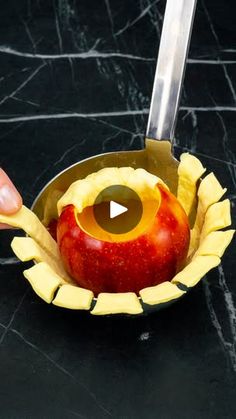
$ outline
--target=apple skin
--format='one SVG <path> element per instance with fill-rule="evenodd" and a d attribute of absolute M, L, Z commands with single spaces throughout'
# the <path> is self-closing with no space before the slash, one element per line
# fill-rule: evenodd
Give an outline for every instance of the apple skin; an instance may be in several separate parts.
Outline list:
<path fill-rule="evenodd" d="M 85 233 L 77 223 L 74 214 L 74 208 L 71 204 L 65 208 L 59 218 L 57 226 L 57 240 L 60 252 L 65 268 L 81 287 L 92 290 L 96 296 L 100 292 L 138 292 L 143 288 L 155 285 L 172 279 L 178 271 L 182 268 L 186 258 L 189 245 L 190 232 L 188 220 L 185 212 L 174 195 L 169 192 L 164 186 L 156 185 L 159 189 L 161 196 L 161 202 L 153 223 L 145 233 L 134 239 L 124 242 L 108 242 L 96 239 Z"/>

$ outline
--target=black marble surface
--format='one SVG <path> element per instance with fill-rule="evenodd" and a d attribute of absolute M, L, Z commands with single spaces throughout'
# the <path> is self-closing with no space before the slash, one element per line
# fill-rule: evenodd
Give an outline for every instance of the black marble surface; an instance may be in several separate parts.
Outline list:
<path fill-rule="evenodd" d="M 183 299 L 166 310 L 145 317 L 131 318 L 95 318 L 85 313 L 72 312 L 47 305 L 33 293 L 22 274 L 25 267 L 14 258 L 9 245 L 14 232 L 0 231 L 0 417 L 4 419 L 105 418 L 218 419 L 236 417 L 236 273 L 235 240 L 226 252 L 221 266 L 215 269 Z M 23 195 L 25 204 L 30 205 L 44 184 L 60 171 L 76 161 L 100 152 L 141 148 L 145 132 L 165 2 L 161 0 L 76 0 L 1 0 L 0 27 L 0 164 L 11 176 Z M 198 157 L 209 170 L 213 170 L 223 185 L 228 187 L 227 195 L 232 201 L 233 223 L 235 227 L 236 171 L 236 46 L 235 2 L 231 0 L 199 0 L 196 15 L 176 135 L 176 156 L 186 149 Z"/>

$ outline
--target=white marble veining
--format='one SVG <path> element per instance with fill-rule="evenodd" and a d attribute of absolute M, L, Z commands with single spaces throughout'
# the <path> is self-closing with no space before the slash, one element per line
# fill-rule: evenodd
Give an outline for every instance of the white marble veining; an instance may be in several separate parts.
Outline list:
<path fill-rule="evenodd" d="M 131 110 L 108 112 L 81 113 L 77 112 L 68 113 L 48 114 L 43 115 L 39 114 L 26 116 L 11 116 L 4 118 L 0 113 L 0 123 L 7 123 L 24 122 L 38 120 L 62 119 L 75 118 L 103 118 L 129 116 L 141 115 L 146 115 L 149 113 L 149 109 L 143 109 L 141 110 L 137 109 L 135 110 Z M 201 107 L 181 106 L 180 110 L 194 112 L 220 112 L 224 111 L 225 112 L 236 112 L 236 107 L 229 106 Z"/>
<path fill-rule="evenodd" d="M 61 34 L 60 25 L 58 17 L 58 11 L 57 9 L 55 0 L 53 0 L 53 5 L 55 17 L 55 23 L 57 35 L 58 39 L 59 49 L 62 54 L 63 51 L 63 42 Z"/>
<path fill-rule="evenodd" d="M 83 382 L 79 381 L 77 377 L 74 376 L 71 372 L 66 369 L 56 361 L 54 360 L 52 356 L 51 356 L 29 340 L 21 333 L 12 327 L 10 330 L 14 334 L 20 339 L 28 346 L 38 353 L 40 355 L 47 359 L 53 366 L 64 374 L 66 375 L 76 383 L 74 384 L 79 386 L 77 387 L 85 390 L 92 402 L 96 404 L 97 408 L 101 410 L 105 416 L 105 417 L 109 416 L 110 417 L 112 416 L 110 412 L 103 405 L 98 399 L 95 393 L 90 390 Z M 1 345 L 1 342 L 2 338 L 1 338 L 0 343 Z"/>
<path fill-rule="evenodd" d="M 7 100 L 10 98 L 15 98 L 15 95 L 21 91 L 38 73 L 38 72 L 47 64 L 43 63 L 26 78 L 15 90 L 8 95 L 3 98 L 0 102 L 0 106 L 1 105 Z"/>
<path fill-rule="evenodd" d="M 22 21 L 25 28 L 25 30 L 29 39 L 31 44 L 32 44 L 33 51 L 36 53 L 37 44 L 34 40 L 31 32 L 28 25 L 27 21 L 23 19 Z"/>
<path fill-rule="evenodd" d="M 222 138 L 222 144 L 223 146 L 224 154 L 228 162 L 233 162 L 233 164 L 232 165 L 228 165 L 232 181 L 235 188 L 236 188 L 236 157 L 229 145 L 228 137 L 228 133 L 226 127 L 223 115 L 219 112 L 215 113 L 217 114 L 218 118 L 220 121 L 223 133 Z"/>
<path fill-rule="evenodd" d="M 71 53 L 49 54 L 44 54 L 25 52 L 19 51 L 7 46 L 0 46 L 0 52 L 2 53 L 20 57 L 30 58 L 32 59 L 51 60 L 74 59 L 88 59 L 92 58 L 99 59 L 97 58 L 103 59 L 107 59 L 118 58 L 134 60 L 148 62 L 154 62 L 157 60 L 154 58 L 144 57 L 131 54 L 124 53 L 118 52 L 100 52 L 93 48 L 88 51 L 83 52 L 79 53 Z"/>
<path fill-rule="evenodd" d="M 20 57 L 25 58 L 45 60 L 54 60 L 77 59 L 109 59 L 118 58 L 138 61 L 151 62 L 156 62 L 156 58 L 140 56 L 132 54 L 123 53 L 119 51 L 115 52 L 105 52 L 99 51 L 93 48 L 87 51 L 78 53 L 65 53 L 61 52 L 60 54 L 47 54 L 33 53 L 25 51 L 20 51 L 10 47 L 11 46 L 0 45 L 0 51 L 2 54 L 6 54 Z M 226 59 L 209 59 L 187 58 L 187 64 L 198 65 L 236 65 L 236 60 Z"/>
<path fill-rule="evenodd" d="M 205 2 L 205 0 L 202 0 L 202 2 L 203 8 L 207 17 L 212 33 L 214 37 L 219 50 L 222 49 L 220 44 L 219 39 L 214 27 L 212 20 Z M 221 63 L 224 73 L 226 79 L 233 98 L 236 105 L 236 93 L 231 79 L 228 72 L 227 68 L 223 62 Z"/>
<path fill-rule="evenodd" d="M 28 292 L 28 290 L 26 290 L 26 291 L 20 299 L 16 307 L 11 316 L 9 321 L 4 330 L 0 338 L 0 346 L 2 345 L 5 338 L 12 325 L 14 321 L 15 317 L 21 308 L 26 297 Z"/>
<path fill-rule="evenodd" d="M 222 317 L 222 312 L 218 313 L 218 307 L 214 305 L 214 301 L 213 294 L 211 286 L 206 278 L 203 282 L 206 300 L 207 305 L 212 322 L 212 323 L 215 328 L 221 343 L 226 353 L 229 358 L 232 368 L 236 373 L 236 308 L 232 291 L 229 288 L 222 266 L 218 266 L 218 281 L 223 298 L 224 302 L 224 308 L 228 317 L 228 321 L 230 332 L 225 337 L 224 327 L 224 323 Z"/>
<path fill-rule="evenodd" d="M 17 258 L 15 257 L 8 257 L 6 258 L 0 257 L 0 266 L 9 265 L 18 264 L 22 262 Z"/>
<path fill-rule="evenodd" d="M 114 34 L 115 37 L 119 36 L 124 33 L 127 29 L 129 29 L 137 23 L 141 19 L 148 14 L 152 7 L 157 4 L 160 0 L 154 0 L 154 1 L 147 4 L 147 6 L 141 7 L 141 11 L 140 14 L 131 21 L 128 21 L 123 28 L 121 28 L 116 32 Z"/>

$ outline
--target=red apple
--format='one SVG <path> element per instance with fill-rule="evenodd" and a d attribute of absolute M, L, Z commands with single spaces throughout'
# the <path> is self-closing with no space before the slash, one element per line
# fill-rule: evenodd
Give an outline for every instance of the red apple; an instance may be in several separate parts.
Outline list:
<path fill-rule="evenodd" d="M 132 291 L 137 293 L 143 288 L 155 285 L 172 279 L 177 272 L 182 268 L 187 255 L 190 233 L 188 219 L 185 212 L 174 195 L 163 186 L 157 183 L 160 193 L 161 201 L 154 220 L 145 233 L 131 240 L 118 242 L 110 242 L 97 239 L 83 231 L 76 220 L 73 204 L 65 207 L 59 218 L 57 228 L 57 240 L 64 265 L 67 271 L 78 283 L 82 287 L 92 290 L 96 295 L 101 292 L 127 292 Z"/>

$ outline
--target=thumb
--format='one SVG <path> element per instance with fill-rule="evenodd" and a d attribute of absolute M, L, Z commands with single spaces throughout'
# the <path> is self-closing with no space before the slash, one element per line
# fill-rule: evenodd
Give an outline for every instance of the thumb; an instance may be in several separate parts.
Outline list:
<path fill-rule="evenodd" d="M 5 172 L 0 167 L 0 213 L 5 214 L 12 214 L 16 212 L 21 208 L 22 204 L 22 199 L 19 193 Z"/>

